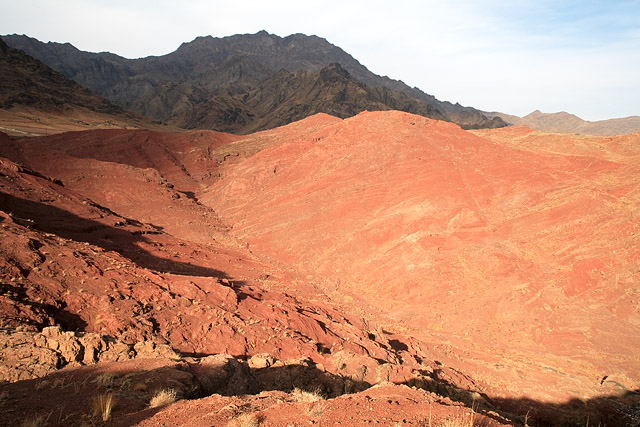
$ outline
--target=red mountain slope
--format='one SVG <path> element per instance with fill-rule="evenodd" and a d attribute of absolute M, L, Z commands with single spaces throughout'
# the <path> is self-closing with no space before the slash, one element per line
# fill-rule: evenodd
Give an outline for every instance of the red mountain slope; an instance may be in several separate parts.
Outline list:
<path fill-rule="evenodd" d="M 640 177 L 638 173 L 637 138 L 592 140 L 594 152 L 572 152 L 561 137 L 555 143 L 563 147 L 551 152 L 540 144 L 521 148 L 511 135 L 515 132 L 526 138 L 528 130 L 509 129 L 479 132 L 483 137 L 464 131 L 454 125 L 398 112 L 375 112 L 340 121 L 327 117 L 315 117 L 309 126 L 297 124 L 253 135 L 224 147 L 228 152 L 262 142 L 263 150 L 225 164 L 221 178 L 201 199 L 233 227 L 231 234 L 249 243 L 251 249 L 314 275 L 323 275 L 325 290 L 359 299 L 416 328 L 411 332 L 428 339 L 435 337 L 467 351 L 463 362 L 480 377 L 491 377 L 504 395 L 549 397 L 591 396 L 619 389 L 636 390 L 640 341 L 637 289 L 640 253 L 638 210 L 640 203 Z M 613 156 L 603 155 L 613 143 L 624 147 Z"/>
<path fill-rule="evenodd" d="M 439 390 L 440 396 L 423 391 L 411 392 L 424 400 L 411 403 L 404 397 L 398 405 L 407 406 L 395 416 L 420 422 L 433 404 L 434 420 L 467 414 L 469 410 L 443 396 L 449 393 L 467 401 L 482 387 L 449 367 L 439 366 L 421 342 L 383 327 L 358 307 L 346 308 L 330 302 L 324 294 L 293 271 L 262 261 L 228 235 L 212 210 L 198 204 L 186 190 L 200 171 L 198 163 L 216 164 L 205 154 L 235 138 L 220 134 L 168 135 L 131 131 L 109 132 L 98 131 L 48 138 L 13 140 L 0 133 L 0 151 L 30 168 L 0 157 L 0 375 L 0 413 L 3 424 L 79 425 L 88 420 L 98 422 L 101 413 L 92 411 L 92 401 L 111 392 L 117 402 L 109 423 L 130 426 L 156 414 L 157 410 L 148 410 L 149 400 L 161 388 L 172 388 L 180 399 L 198 399 L 217 392 L 223 408 L 236 402 L 261 402 L 259 407 L 239 412 L 263 412 L 278 423 L 319 416 L 293 392 L 294 386 L 317 393 L 316 399 L 356 393 L 376 383 L 421 384 L 426 390 Z M 355 425 L 384 415 L 386 402 L 374 412 L 358 413 L 352 399 L 320 404 L 336 421 L 350 404 L 354 410 L 347 417 Z M 186 414 L 157 415 L 190 424 L 196 419 L 206 420 L 209 413 L 198 410 L 199 400 L 185 401 Z M 391 385 L 373 393 L 385 402 L 404 392 L 405 386 Z M 228 411 L 202 423 L 226 423 L 238 418 L 239 411 Z M 277 409 L 284 401 L 290 409 L 283 414 Z M 359 395 L 357 401 L 371 401 L 370 395 Z M 158 148 L 170 146 L 173 156 Z M 51 179 L 34 168 L 53 173 Z M 243 396 L 260 393 L 261 398 Z M 173 185 L 160 171 L 178 184 Z"/>
<path fill-rule="evenodd" d="M 36 380 L 0 384 L 0 416 L 16 425 L 22 416 L 55 413 L 58 426 L 98 420 L 91 412 L 91 400 L 101 393 L 115 393 L 118 399 L 112 425 L 172 423 L 214 425 L 237 421 L 246 412 L 265 425 L 286 425 L 292 422 L 363 425 L 372 421 L 428 425 L 432 408 L 434 426 L 477 407 L 479 425 L 500 425 L 506 421 L 495 412 L 529 425 L 598 422 L 615 425 L 636 419 L 638 324 L 636 285 L 638 281 L 638 136 L 587 138 L 539 134 L 523 127 L 468 133 L 453 125 L 397 112 L 365 113 L 345 121 L 322 114 L 275 130 L 239 137 L 212 132 L 91 131 L 30 139 L 0 138 L 0 168 L 0 321 L 0 375 L 44 376 L 24 368 L 25 360 L 38 359 L 43 372 L 66 364 L 64 371 Z M 87 340 L 105 343 L 93 356 L 102 362 L 157 352 L 155 362 L 144 359 L 68 369 L 92 359 Z M 147 408 L 155 389 L 173 387 L 183 401 L 159 410 Z M 317 403 L 299 402 L 292 388 L 319 388 L 325 396 L 350 395 Z M 26 344 L 32 359 L 16 359 L 15 349 Z M 179 360 L 165 359 L 167 345 L 183 353 Z M 110 386 L 97 383 L 102 374 L 115 375 Z M 408 389 L 404 385 L 421 387 L 437 394 Z M 467 410 L 453 405 L 450 399 L 466 403 Z M 383 386 L 357 393 L 370 383 Z M 60 324 L 63 332 L 41 328 Z M 74 403 L 61 407 L 55 398 Z"/>

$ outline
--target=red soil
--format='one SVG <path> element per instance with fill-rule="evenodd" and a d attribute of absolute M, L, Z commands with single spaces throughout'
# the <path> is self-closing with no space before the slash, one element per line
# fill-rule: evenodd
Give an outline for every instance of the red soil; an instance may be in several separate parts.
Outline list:
<path fill-rule="evenodd" d="M 364 113 L 342 122 L 326 117 L 322 127 L 315 121 L 312 130 L 298 124 L 250 136 L 234 144 L 251 145 L 251 139 L 271 138 L 270 147 L 222 167 L 222 177 L 200 198 L 233 227 L 232 234 L 250 244 L 251 249 L 323 278 L 322 288 L 355 297 L 412 326 L 411 334 L 466 350 L 464 367 L 479 378 L 490 378 L 497 394 L 545 398 L 591 397 L 618 387 L 637 389 L 639 335 L 637 288 L 640 253 L 638 210 L 640 201 L 637 147 L 637 137 L 591 138 L 588 150 L 568 146 L 579 137 L 534 134 L 525 128 L 484 131 L 477 136 L 450 124 L 396 112 Z M 599 381 L 606 376 L 617 384 L 608 384 Z"/>
<path fill-rule="evenodd" d="M 207 131 L 176 133 L 111 130 L 70 133 L 31 139 L 12 139 L 0 134 L 0 158 L 0 182 L 0 311 L 4 328 L 32 333 L 54 323 L 68 330 L 106 334 L 128 345 L 150 341 L 167 345 L 194 359 L 156 362 L 133 361 L 66 369 L 59 374 L 90 378 L 100 369 L 132 373 L 149 368 L 152 379 L 162 382 L 161 367 L 200 363 L 200 356 L 227 353 L 251 368 L 262 385 L 255 395 L 212 396 L 152 410 L 145 409 L 152 390 L 133 400 L 129 382 L 112 387 L 121 402 L 111 421 L 117 425 L 223 425 L 248 412 L 264 425 L 307 424 L 426 423 L 430 407 L 435 425 L 463 413 L 477 400 L 489 426 L 503 423 L 495 410 L 522 423 L 528 410 L 538 425 L 567 419 L 615 422 L 627 416 L 638 382 L 640 337 L 636 285 L 640 281 L 638 135 L 608 138 L 587 138 L 540 134 L 524 128 L 467 132 L 453 125 L 399 112 L 364 113 L 345 121 L 321 114 L 281 128 L 241 137 Z M 0 386 L 0 394 L 31 396 L 27 399 L 0 400 L 2 415 L 17 422 L 33 401 L 41 402 L 33 415 L 55 410 L 50 394 L 64 391 L 79 410 L 61 409 L 57 420 L 97 423 L 86 406 L 101 390 L 95 387 L 45 387 L 40 379 Z M 333 399 L 313 403 L 297 401 L 278 370 L 259 371 L 265 353 L 286 366 L 304 366 L 304 376 L 331 378 L 322 391 Z M 205 387 L 198 376 L 185 378 L 181 398 L 202 398 L 188 387 Z M 360 392 L 357 386 L 396 383 Z M 579 409 L 571 398 L 585 401 Z"/>

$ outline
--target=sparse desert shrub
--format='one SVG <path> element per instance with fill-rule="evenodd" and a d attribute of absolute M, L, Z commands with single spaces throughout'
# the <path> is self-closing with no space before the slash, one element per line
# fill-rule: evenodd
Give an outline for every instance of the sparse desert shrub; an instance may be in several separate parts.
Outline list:
<path fill-rule="evenodd" d="M 150 401 L 149 408 L 155 408 L 163 406 L 172 403 L 176 400 L 177 394 L 175 390 L 171 389 L 162 389 L 155 393 L 155 394 Z"/>
<path fill-rule="evenodd" d="M 473 427 L 473 426 L 472 422 L 471 424 L 468 419 L 464 419 L 460 417 L 457 416 L 453 418 L 449 418 L 445 419 L 441 425 L 441 427 Z"/>
<path fill-rule="evenodd" d="M 94 399 L 93 404 L 92 416 L 100 416 L 104 422 L 108 421 L 111 415 L 113 408 L 115 405 L 115 396 L 111 393 L 100 394 L 100 395 Z"/>
<path fill-rule="evenodd" d="M 70 386 L 71 384 L 71 379 L 68 377 L 64 377 L 62 378 L 58 378 L 53 381 L 50 386 L 50 389 L 54 389 L 59 388 L 64 389 Z M 46 383 L 49 384 L 49 382 Z"/>
<path fill-rule="evenodd" d="M 297 401 L 304 402 L 315 402 L 321 400 L 325 400 L 321 393 L 320 389 L 314 389 L 310 391 L 303 390 L 297 387 L 292 391 L 292 395 Z"/>
<path fill-rule="evenodd" d="M 465 412 L 467 411 L 462 411 L 457 413 L 454 417 L 448 418 L 442 423 L 442 427 L 474 427 L 475 411 L 471 410 L 470 414 Z"/>
<path fill-rule="evenodd" d="M 35 384 L 34 389 L 37 391 L 39 391 L 46 387 L 47 387 L 50 385 L 50 381 L 48 380 L 42 380 Z"/>

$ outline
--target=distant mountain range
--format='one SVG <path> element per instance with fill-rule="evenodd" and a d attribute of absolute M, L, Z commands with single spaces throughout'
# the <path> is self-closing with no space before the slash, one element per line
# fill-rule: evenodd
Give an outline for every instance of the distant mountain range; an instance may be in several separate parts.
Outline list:
<path fill-rule="evenodd" d="M 77 83 L 67 78 L 17 49 L 11 48 L 0 39 L 0 79 L 3 83 L 0 87 L 0 108 L 7 109 L 16 106 L 31 106 L 46 111 L 61 111 L 73 108 L 85 108 L 96 112 L 117 115 L 124 114 L 122 108 L 116 106 L 91 92 Z"/>
<path fill-rule="evenodd" d="M 131 128 L 168 129 L 145 118 L 113 104 L 20 50 L 8 46 L 4 41 L 0 40 L 0 106 L 0 130 L 15 135 L 36 135 L 84 129 L 107 128 Z"/>
<path fill-rule="evenodd" d="M 111 53 L 92 53 L 81 51 L 68 43 L 44 43 L 30 37 L 17 35 L 1 36 L 7 44 L 25 52 L 69 78 L 123 108 L 182 128 L 207 128 L 236 133 L 247 133 L 279 126 L 321 112 L 345 118 L 366 110 L 399 110 L 456 123 L 466 129 L 503 127 L 507 124 L 499 117 L 488 118 L 477 109 L 440 101 L 416 88 L 411 88 L 402 82 L 375 75 L 346 52 L 319 37 L 296 34 L 284 38 L 262 31 L 256 34 L 238 35 L 221 38 L 199 37 L 165 56 L 127 59 Z"/>
<path fill-rule="evenodd" d="M 553 113 L 543 113 L 537 110 L 523 117 L 494 112 L 490 113 L 484 113 L 489 117 L 498 117 L 503 119 L 507 123 L 515 125 L 526 125 L 532 129 L 546 132 L 561 133 L 573 133 L 591 135 L 604 136 L 621 135 L 640 131 L 640 116 L 632 116 L 628 117 L 597 121 L 586 121 L 574 115 L 565 112 Z"/>

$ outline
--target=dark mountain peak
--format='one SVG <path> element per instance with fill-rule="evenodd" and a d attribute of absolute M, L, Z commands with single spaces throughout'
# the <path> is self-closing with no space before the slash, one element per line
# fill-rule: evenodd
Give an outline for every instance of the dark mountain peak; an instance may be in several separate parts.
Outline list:
<path fill-rule="evenodd" d="M 272 71 L 265 67 L 260 63 L 243 54 L 239 53 L 228 57 L 219 65 L 212 70 L 211 73 L 204 73 L 203 78 L 216 82 L 214 86 L 219 87 L 245 80 L 249 80 L 253 83 L 257 83 L 263 80 L 272 74 Z M 212 86 L 205 81 L 203 84 Z M 209 76 L 209 74 L 214 74 L 214 76 Z"/>
<path fill-rule="evenodd" d="M 246 68 L 248 64 L 258 64 L 258 62 L 254 61 L 246 55 L 242 53 L 235 53 L 226 58 L 217 68 L 234 67 L 236 66 Z"/>
<path fill-rule="evenodd" d="M 255 35 L 253 36 L 265 38 L 263 37 L 273 38 L 275 37 L 280 38 L 276 35 L 273 35 L 269 33 L 265 30 L 261 30 L 254 34 Z"/>
<path fill-rule="evenodd" d="M 55 41 L 42 42 L 35 38 L 25 35 L 13 34 L 11 35 L 2 36 L 5 42 L 11 46 L 20 50 L 33 49 L 39 49 L 40 45 L 46 46 L 47 49 L 59 52 L 63 51 L 66 52 L 82 52 L 69 42 L 53 42 Z"/>
<path fill-rule="evenodd" d="M 210 35 L 206 35 L 208 36 L 198 36 L 193 40 L 189 42 L 184 42 L 179 46 L 177 50 L 179 50 L 184 47 L 186 47 L 192 45 L 199 45 L 209 43 L 215 39 Z"/>
<path fill-rule="evenodd" d="M 302 44 L 306 46 L 312 46 L 328 48 L 335 48 L 340 49 L 334 45 L 330 43 L 327 39 L 320 37 L 316 35 L 306 35 L 301 33 L 297 33 L 288 36 L 281 39 L 283 44 L 290 49 L 297 45 Z"/>
<path fill-rule="evenodd" d="M 199 109 L 215 97 L 222 96 L 215 107 L 225 109 L 224 104 L 236 111 L 244 100 L 237 97 L 262 87 L 271 88 L 276 92 L 264 94 L 261 99 L 271 96 L 281 100 L 284 96 L 273 82 L 265 86 L 260 84 L 278 71 L 318 73 L 319 82 L 351 82 L 353 87 L 366 85 L 378 94 L 374 96 L 376 109 L 404 109 L 411 112 L 420 111 L 431 117 L 452 121 L 464 127 L 498 127 L 506 125 L 500 118 L 490 121 L 478 110 L 441 101 L 415 88 L 411 88 L 401 81 L 376 75 L 343 50 L 320 37 L 301 34 L 293 34 L 283 38 L 263 30 L 256 33 L 216 38 L 210 36 L 198 37 L 168 55 L 130 60 L 111 54 L 82 52 L 70 46 L 46 44 L 20 36 L 4 36 L 8 44 L 18 48 L 39 59 L 61 73 L 120 106 L 159 120 L 172 120 L 172 113 L 178 108 L 180 118 L 187 109 Z M 298 106 L 295 113 L 288 116 L 291 121 L 297 114 L 316 111 L 318 106 Z M 188 121 L 181 124 L 190 127 L 205 126 L 205 122 L 199 124 L 192 113 Z M 385 98 L 383 90 L 394 92 L 394 97 Z M 286 74 L 277 82 L 293 81 Z M 150 99 L 154 97 L 161 98 L 151 107 Z M 360 109 L 355 105 L 343 114 Z M 177 107 L 168 99 L 180 100 Z M 356 99 L 344 94 L 344 100 Z M 227 117 L 239 117 L 235 112 Z M 171 95 L 164 92 L 171 89 Z"/>
<path fill-rule="evenodd" d="M 360 63 L 341 49 L 333 45 L 323 38 L 301 34 L 294 34 L 283 38 L 277 35 L 268 33 L 264 30 L 254 34 L 235 35 L 222 38 L 204 37 L 199 37 L 188 43 L 184 43 L 174 52 L 166 56 L 177 57 L 194 62 L 208 62 L 208 66 L 221 63 L 230 55 L 238 53 L 244 54 L 268 67 L 274 72 L 283 68 L 293 72 L 299 70 L 318 71 L 331 63 L 340 63 L 343 67 L 351 72 L 358 68 L 364 68 Z"/>
<path fill-rule="evenodd" d="M 346 70 L 338 63 L 333 63 L 322 69 L 319 73 L 319 78 L 326 82 L 332 82 L 338 80 L 343 80 L 351 78 L 350 73 Z"/>
<path fill-rule="evenodd" d="M 3 40 L 8 44 L 12 44 L 19 40 L 23 42 L 24 43 L 28 42 L 35 43 L 44 43 L 37 39 L 24 34 L 20 34 L 14 33 L 13 34 L 5 35 L 2 36 Z M 46 44 L 51 43 L 53 42 L 47 42 L 48 43 Z"/>

